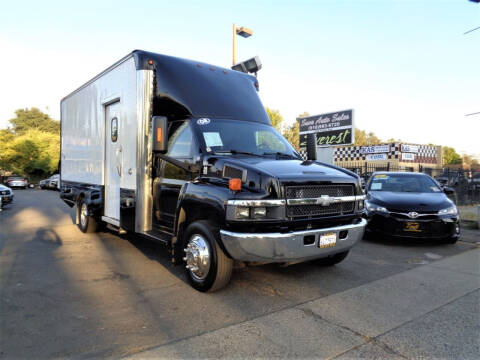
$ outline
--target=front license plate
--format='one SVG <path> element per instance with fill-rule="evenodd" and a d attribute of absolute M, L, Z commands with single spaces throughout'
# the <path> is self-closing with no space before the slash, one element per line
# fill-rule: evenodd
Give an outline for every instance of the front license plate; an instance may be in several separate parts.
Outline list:
<path fill-rule="evenodd" d="M 336 233 L 328 233 L 320 235 L 319 242 L 319 247 L 322 248 L 331 247 L 336 245 L 336 241 L 337 237 Z"/>
<path fill-rule="evenodd" d="M 411 232 L 421 232 L 420 225 L 418 222 L 405 222 L 404 225 L 404 231 Z"/>

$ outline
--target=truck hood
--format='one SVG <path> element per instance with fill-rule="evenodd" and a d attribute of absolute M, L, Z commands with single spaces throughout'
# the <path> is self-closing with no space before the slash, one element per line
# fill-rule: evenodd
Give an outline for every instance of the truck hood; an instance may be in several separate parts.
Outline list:
<path fill-rule="evenodd" d="M 308 183 L 348 183 L 352 184 L 357 188 L 357 192 L 361 192 L 358 182 L 358 177 L 347 170 L 317 162 L 297 160 L 298 159 L 278 159 L 250 156 L 236 155 L 227 157 L 221 156 L 214 156 L 207 158 L 207 162 L 212 165 L 209 170 L 209 175 L 218 178 L 243 177 L 245 187 L 251 191 L 258 192 L 262 192 L 267 196 L 281 193 L 281 189 L 282 185 L 298 185 Z M 227 168 L 234 168 L 234 175 L 230 176 L 225 173 Z"/>
<path fill-rule="evenodd" d="M 280 160 L 251 157 L 239 157 L 235 158 L 231 158 L 225 163 L 230 163 L 234 165 L 243 167 L 262 172 L 270 176 L 275 177 L 283 182 L 287 181 L 309 181 L 342 180 L 351 181 L 355 179 L 354 176 L 350 175 L 339 169 L 311 161 L 303 161 L 294 159 L 290 160 Z"/>

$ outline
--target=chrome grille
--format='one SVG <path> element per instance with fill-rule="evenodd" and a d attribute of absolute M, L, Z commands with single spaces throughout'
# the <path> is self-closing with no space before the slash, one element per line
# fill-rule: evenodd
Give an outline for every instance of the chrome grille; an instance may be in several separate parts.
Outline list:
<path fill-rule="evenodd" d="M 335 197 L 354 196 L 354 186 L 350 184 L 333 184 L 329 185 L 290 186 L 286 187 L 286 199 L 319 198 L 323 195 L 327 195 L 331 197 Z M 329 215 L 339 215 L 353 212 L 355 208 L 355 201 L 349 202 L 335 203 L 325 206 L 319 204 L 297 205 L 287 205 L 287 216 L 292 217 L 305 217 Z"/>

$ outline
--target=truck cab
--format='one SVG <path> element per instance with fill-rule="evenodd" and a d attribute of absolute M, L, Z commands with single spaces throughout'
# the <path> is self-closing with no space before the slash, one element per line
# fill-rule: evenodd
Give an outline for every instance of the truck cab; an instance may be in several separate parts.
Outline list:
<path fill-rule="evenodd" d="M 70 106 L 67 100 L 62 108 L 62 182 L 61 197 L 71 206 L 76 206 L 77 222 L 82 232 L 94 231 L 98 222 L 105 221 L 115 230 L 134 232 L 147 238 L 165 243 L 170 251 L 173 263 L 184 266 L 189 283 L 198 291 L 213 291 L 228 285 L 235 261 L 251 264 L 280 263 L 284 265 L 313 260 L 332 265 L 344 260 L 349 251 L 363 236 L 366 221 L 362 217 L 365 199 L 358 175 L 344 169 L 312 160 L 304 160 L 271 124 L 258 96 L 258 83 L 256 77 L 206 64 L 151 53 L 135 51 L 132 55 L 137 71 L 144 71 L 141 78 L 137 74 L 136 109 L 145 109 L 135 118 L 136 130 L 121 126 L 122 111 L 104 109 L 105 152 L 112 148 L 111 156 L 104 156 L 103 175 L 97 176 L 99 185 L 75 181 L 73 159 L 79 157 L 67 153 L 77 151 L 80 140 L 75 139 L 75 148 L 68 145 L 68 126 L 64 131 L 63 121 L 68 122 Z M 122 187 L 121 182 L 132 178 L 132 188 Z M 109 179 L 118 175 L 120 185 L 114 185 Z M 134 166 L 125 163 L 125 158 L 131 158 Z M 139 80 L 146 81 L 139 92 Z"/>

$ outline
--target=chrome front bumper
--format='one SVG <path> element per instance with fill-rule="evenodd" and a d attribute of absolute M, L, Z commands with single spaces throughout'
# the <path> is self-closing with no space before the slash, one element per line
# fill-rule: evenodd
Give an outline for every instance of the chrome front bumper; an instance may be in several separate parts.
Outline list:
<path fill-rule="evenodd" d="M 331 255 L 348 250 L 354 246 L 356 242 L 362 239 L 367 222 L 364 218 L 359 223 L 327 228 L 284 233 L 237 233 L 224 230 L 220 231 L 221 238 L 226 249 L 233 259 L 250 262 L 277 262 L 306 261 Z M 319 248 L 318 244 L 320 235 L 328 233 L 337 233 L 337 241 L 335 246 L 324 248 Z M 310 245 L 304 245 L 304 236 L 312 236 L 316 237 L 314 243 Z M 343 231 L 347 231 L 347 236 L 343 239 L 339 239 L 339 233 Z"/>

